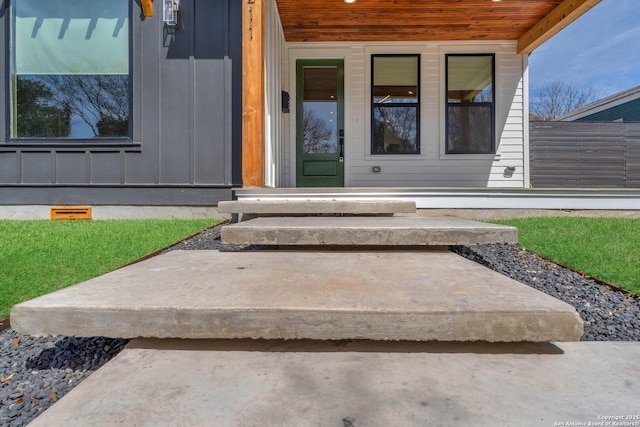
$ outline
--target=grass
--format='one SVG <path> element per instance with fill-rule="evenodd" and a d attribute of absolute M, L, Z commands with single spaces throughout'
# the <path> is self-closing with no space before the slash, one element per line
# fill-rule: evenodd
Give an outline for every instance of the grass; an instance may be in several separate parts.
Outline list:
<path fill-rule="evenodd" d="M 518 227 L 520 245 L 528 250 L 583 274 L 640 295 L 640 218 L 596 218 L 554 217 L 552 218 L 527 218 L 498 221 L 496 223 Z"/>
<path fill-rule="evenodd" d="M 213 219 L 176 220 L 166 220 L 63 221 L 0 221 L 0 319 L 8 316 L 11 308 L 15 304 L 48 293 L 111 271 L 175 243 L 222 221 Z"/>

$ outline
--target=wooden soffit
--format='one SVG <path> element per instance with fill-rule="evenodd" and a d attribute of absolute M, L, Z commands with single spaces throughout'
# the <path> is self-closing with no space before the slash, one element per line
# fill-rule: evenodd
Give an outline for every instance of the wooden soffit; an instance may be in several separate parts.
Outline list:
<path fill-rule="evenodd" d="M 601 0 L 504 0 L 497 2 L 490 0 L 358 0 L 350 5 L 341 0 L 276 0 L 278 6 L 286 40 L 290 42 L 338 42 L 429 41 L 458 41 L 517 40 L 519 53 L 528 53 L 598 3 Z"/>

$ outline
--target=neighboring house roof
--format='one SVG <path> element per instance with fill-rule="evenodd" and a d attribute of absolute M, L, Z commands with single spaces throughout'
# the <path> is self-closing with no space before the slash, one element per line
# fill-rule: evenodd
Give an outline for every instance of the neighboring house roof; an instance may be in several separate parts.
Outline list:
<path fill-rule="evenodd" d="M 592 103 L 583 107 L 579 108 L 559 119 L 561 121 L 586 121 L 593 122 L 597 121 L 604 122 L 622 121 L 627 122 L 640 122 L 640 85 L 633 88 L 620 92 Z"/>

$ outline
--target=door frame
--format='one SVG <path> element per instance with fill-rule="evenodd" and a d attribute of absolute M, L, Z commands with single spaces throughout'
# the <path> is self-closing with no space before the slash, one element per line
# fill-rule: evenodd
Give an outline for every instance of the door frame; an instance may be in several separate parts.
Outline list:
<path fill-rule="evenodd" d="M 345 179 L 344 156 L 344 144 L 340 147 L 339 141 L 345 142 L 345 93 L 344 58 L 340 57 L 338 58 L 298 58 L 293 60 L 296 92 L 295 101 L 295 116 L 293 121 L 295 124 L 292 134 L 296 156 L 295 157 L 295 167 L 293 173 L 295 177 L 295 187 L 300 186 L 299 177 L 304 165 L 304 160 L 302 150 L 301 135 L 303 119 L 302 108 L 304 102 L 303 95 L 303 71 L 304 67 L 337 67 L 337 114 L 338 118 L 337 131 L 342 130 L 342 134 L 336 136 L 337 149 L 335 154 L 335 158 L 342 157 L 341 161 L 336 160 L 336 166 L 337 173 L 336 175 L 337 185 L 319 185 L 329 187 L 344 187 Z M 323 157 L 322 153 L 317 156 Z"/>

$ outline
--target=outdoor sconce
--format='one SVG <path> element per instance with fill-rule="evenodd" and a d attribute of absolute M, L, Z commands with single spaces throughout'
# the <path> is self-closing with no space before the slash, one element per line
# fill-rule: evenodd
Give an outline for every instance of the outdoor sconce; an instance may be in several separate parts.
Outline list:
<path fill-rule="evenodd" d="M 178 21 L 178 15 L 180 4 L 180 0 L 163 0 L 163 22 L 169 26 L 173 26 L 177 25 Z"/>
<path fill-rule="evenodd" d="M 510 166 L 505 168 L 503 173 L 503 177 L 508 178 L 512 178 L 515 171 L 516 171 L 516 167 L 512 166 Z"/>

